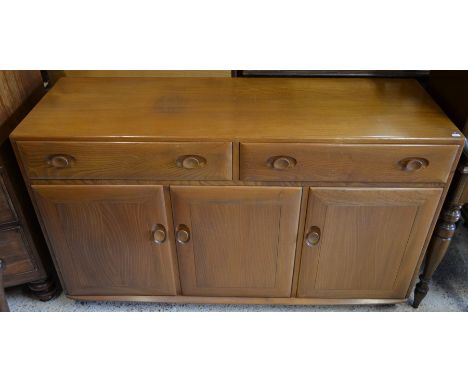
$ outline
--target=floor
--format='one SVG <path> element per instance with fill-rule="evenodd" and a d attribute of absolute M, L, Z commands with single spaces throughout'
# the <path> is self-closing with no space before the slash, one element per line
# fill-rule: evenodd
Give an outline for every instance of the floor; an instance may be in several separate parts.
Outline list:
<path fill-rule="evenodd" d="M 445 258 L 434 275 L 430 290 L 428 294 L 421 304 L 418 310 L 413 309 L 409 304 L 402 304 L 386 306 L 294 306 L 246 305 L 199 305 L 189 304 L 185 305 L 169 304 L 143 303 L 95 302 L 76 302 L 67 298 L 62 294 L 57 298 L 46 303 L 34 300 L 26 296 L 20 287 L 7 289 L 7 298 L 11 311 L 37 312 L 148 312 L 167 311 L 171 312 L 182 311 L 191 311 L 214 312 L 224 311 L 235 312 L 319 311 L 317 312 L 334 311 L 405 312 L 420 311 L 461 311 L 468 312 L 468 228 L 460 224 L 455 237 Z"/>

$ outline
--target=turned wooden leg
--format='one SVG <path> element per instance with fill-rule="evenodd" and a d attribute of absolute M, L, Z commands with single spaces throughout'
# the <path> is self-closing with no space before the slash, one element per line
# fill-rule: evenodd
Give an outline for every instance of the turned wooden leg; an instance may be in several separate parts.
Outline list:
<path fill-rule="evenodd" d="M 456 223 L 460 218 L 462 205 L 451 205 L 443 209 L 440 216 L 430 243 L 427 253 L 423 272 L 420 276 L 420 281 L 415 287 L 413 307 L 417 308 L 428 292 L 430 279 L 447 252 L 448 248 L 456 229 Z"/>
<path fill-rule="evenodd" d="M 4 289 L 3 278 L 3 273 L 5 268 L 5 264 L 3 260 L 1 258 L 0 261 L 0 312 L 8 312 L 9 310 L 8 304 L 6 300 Z"/>
<path fill-rule="evenodd" d="M 61 290 L 57 283 L 53 277 L 48 277 L 48 278 L 28 283 L 27 287 L 30 293 L 34 297 L 42 301 L 48 301 L 52 299 L 58 295 Z"/>

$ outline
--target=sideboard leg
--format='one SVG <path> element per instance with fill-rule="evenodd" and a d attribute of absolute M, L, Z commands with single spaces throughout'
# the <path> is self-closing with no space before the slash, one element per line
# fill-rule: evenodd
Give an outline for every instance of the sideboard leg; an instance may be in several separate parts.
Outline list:
<path fill-rule="evenodd" d="M 1 258 L 0 260 L 0 312 L 9 312 L 9 307 L 6 298 L 4 290 L 3 277 L 3 272 L 5 268 L 5 264 L 3 260 Z"/>
<path fill-rule="evenodd" d="M 49 277 L 44 279 L 28 283 L 27 287 L 32 295 L 36 298 L 42 301 L 48 301 L 52 299 L 58 295 L 61 290 L 55 279 L 53 277 Z"/>
<path fill-rule="evenodd" d="M 428 292 L 429 288 L 429 283 L 433 274 L 444 257 L 447 251 L 456 229 L 456 223 L 460 218 L 462 205 L 450 205 L 442 210 L 428 249 L 423 272 L 420 276 L 420 281 L 415 287 L 413 307 L 417 308 Z"/>
<path fill-rule="evenodd" d="M 468 204 L 465 204 L 462 208 L 462 215 L 465 227 L 468 227 Z"/>

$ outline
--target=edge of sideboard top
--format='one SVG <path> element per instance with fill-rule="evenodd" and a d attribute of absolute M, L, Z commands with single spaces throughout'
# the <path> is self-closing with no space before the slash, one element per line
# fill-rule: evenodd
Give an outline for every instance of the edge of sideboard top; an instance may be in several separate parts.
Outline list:
<path fill-rule="evenodd" d="M 34 140 L 175 141 L 216 141 L 281 142 L 392 143 L 463 144 L 464 137 L 416 80 L 404 79 L 334 78 L 68 78 L 62 78 L 57 83 L 10 135 L 12 140 Z"/>

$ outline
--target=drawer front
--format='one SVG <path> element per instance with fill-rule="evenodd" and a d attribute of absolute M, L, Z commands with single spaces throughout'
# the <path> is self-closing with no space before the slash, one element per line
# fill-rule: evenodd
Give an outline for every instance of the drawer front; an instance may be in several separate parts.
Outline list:
<path fill-rule="evenodd" d="M 27 246 L 21 227 L 17 226 L 8 229 L 0 230 L 0 258 L 5 262 L 6 266 L 5 271 L 6 281 L 8 281 L 9 276 L 11 276 L 34 271 L 36 268 L 30 257 Z"/>
<path fill-rule="evenodd" d="M 243 181 L 305 181 L 360 182 L 429 182 L 442 183 L 446 182 L 457 154 L 458 146 L 444 145 L 342 145 L 291 143 L 283 144 L 252 143 L 241 144 L 240 159 L 240 176 Z"/>
<path fill-rule="evenodd" d="M 4 182 L 2 178 L 0 172 L 0 225 L 11 223 L 17 221 L 17 217 L 14 210 Z"/>
<path fill-rule="evenodd" d="M 185 142 L 181 143 L 163 142 L 48 142 L 24 141 L 17 144 L 25 168 L 30 179 L 145 179 L 168 180 L 232 180 L 232 146 L 230 142 L 211 143 Z"/>

